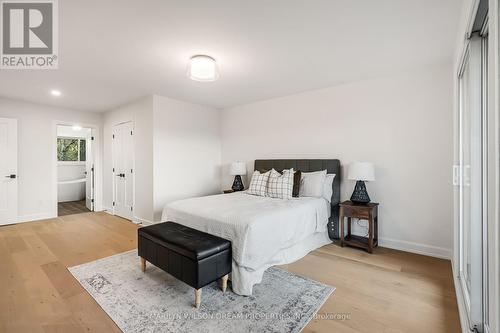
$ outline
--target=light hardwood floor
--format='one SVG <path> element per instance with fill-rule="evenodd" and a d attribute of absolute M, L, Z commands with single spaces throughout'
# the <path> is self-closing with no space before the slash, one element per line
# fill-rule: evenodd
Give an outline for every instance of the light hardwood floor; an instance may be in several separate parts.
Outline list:
<path fill-rule="evenodd" d="M 0 227 L 0 332 L 121 332 L 113 322 L 65 268 L 136 248 L 136 234 L 137 226 L 130 222 L 104 213 L 87 213 L 66 216 L 55 219 Z M 380 248 L 372 256 L 356 249 L 328 245 L 311 253 L 297 262 L 282 267 L 291 271 L 331 285 L 337 288 L 318 313 L 347 314 L 347 320 L 312 320 L 302 332 L 460 332 L 458 312 L 449 261 Z"/>

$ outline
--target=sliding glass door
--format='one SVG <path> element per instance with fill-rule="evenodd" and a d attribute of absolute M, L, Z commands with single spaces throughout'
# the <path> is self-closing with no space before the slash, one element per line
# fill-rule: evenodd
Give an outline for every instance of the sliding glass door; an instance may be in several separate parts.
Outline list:
<path fill-rule="evenodd" d="M 481 33 L 474 33 L 469 40 L 459 76 L 460 109 L 459 118 L 459 129 L 460 137 L 459 148 L 460 166 L 459 215 L 460 219 L 459 238 L 459 275 L 460 285 L 467 309 L 470 329 L 482 332 L 484 321 L 483 314 L 486 313 L 484 307 L 483 273 L 484 267 L 483 240 L 486 212 L 486 141 L 487 79 L 487 43 L 486 32 Z"/>

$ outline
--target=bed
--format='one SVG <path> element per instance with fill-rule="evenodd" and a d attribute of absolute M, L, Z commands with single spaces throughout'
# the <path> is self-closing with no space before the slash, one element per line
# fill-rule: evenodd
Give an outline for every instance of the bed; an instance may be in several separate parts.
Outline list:
<path fill-rule="evenodd" d="M 323 198 L 314 198 L 304 197 L 285 200 L 249 195 L 243 192 L 239 192 L 186 199 L 173 202 L 166 205 L 163 211 L 162 221 L 171 221 L 230 240 L 232 244 L 233 257 L 232 272 L 232 287 L 234 292 L 241 295 L 251 295 L 254 285 L 261 282 L 265 270 L 271 266 L 290 263 L 301 258 L 311 251 L 329 243 L 338 236 L 338 206 L 340 199 L 340 162 L 336 160 L 255 160 L 255 170 L 265 171 L 273 168 L 280 170 L 291 168 L 305 172 L 324 170 L 336 174 L 333 184 L 333 192 L 331 202 Z"/>

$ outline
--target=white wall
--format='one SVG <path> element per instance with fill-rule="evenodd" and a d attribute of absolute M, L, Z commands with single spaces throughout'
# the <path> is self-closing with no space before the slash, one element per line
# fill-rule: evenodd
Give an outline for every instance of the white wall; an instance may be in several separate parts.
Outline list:
<path fill-rule="evenodd" d="M 57 197 L 55 175 L 53 171 L 55 157 L 54 152 L 56 132 L 55 121 L 78 123 L 101 126 L 101 113 L 81 112 L 0 98 L 0 117 L 18 119 L 18 212 L 20 221 L 33 220 L 57 216 L 53 200 Z"/>
<path fill-rule="evenodd" d="M 248 171 L 253 170 L 253 161 L 258 158 L 339 158 L 344 167 L 353 161 L 372 161 L 376 167 L 376 182 L 366 184 L 372 200 L 380 203 L 379 233 L 381 245 L 444 257 L 450 257 L 452 245 L 452 231 L 453 203 L 451 169 L 453 155 L 452 78 L 451 65 L 443 65 L 399 76 L 359 82 L 240 106 L 224 110 L 222 124 L 222 160 L 224 165 L 223 188 L 229 188 L 232 179 L 227 170 L 228 164 L 235 160 L 248 161 Z M 342 199 L 349 199 L 355 182 L 346 180 L 343 174 Z"/>
<path fill-rule="evenodd" d="M 175 200 L 190 197 L 208 195 L 220 192 L 220 175 L 221 151 L 220 128 L 220 111 L 207 107 L 175 100 L 160 96 L 154 96 L 154 106 L 154 201 L 155 221 L 160 221 L 162 209 L 166 203 Z"/>
<path fill-rule="evenodd" d="M 112 162 L 112 134 L 113 126 L 122 123 L 132 121 L 134 124 L 134 170 L 135 177 L 134 198 L 134 220 L 137 222 L 153 222 L 153 133 L 153 96 L 147 96 L 129 104 L 119 107 L 104 114 L 103 123 L 103 131 L 104 143 L 103 150 L 104 154 L 103 165 L 104 175 L 103 184 L 104 208 L 110 211 L 112 210 L 113 195 Z"/>
<path fill-rule="evenodd" d="M 212 108 L 179 101 L 157 95 L 146 97 L 134 102 L 104 113 L 104 164 L 105 176 L 103 184 L 105 208 L 112 210 L 112 153 L 111 148 L 112 126 L 127 121 L 134 121 L 135 188 L 134 203 L 134 218 L 136 222 L 150 223 L 160 221 L 163 207 L 169 201 L 184 198 L 218 193 L 220 189 L 220 169 L 221 153 L 220 130 L 220 112 Z"/>

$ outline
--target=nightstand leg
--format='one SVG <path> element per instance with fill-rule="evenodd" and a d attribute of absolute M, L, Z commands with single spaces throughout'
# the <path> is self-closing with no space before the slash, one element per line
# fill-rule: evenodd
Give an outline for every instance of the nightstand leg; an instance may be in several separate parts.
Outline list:
<path fill-rule="evenodd" d="M 371 253 L 373 252 L 373 245 L 374 227 L 374 221 L 372 216 L 370 213 L 369 220 L 369 235 L 368 248 L 368 252 Z"/>
<path fill-rule="evenodd" d="M 351 235 L 351 224 L 352 220 L 351 217 L 347 217 L 347 234 L 349 238 Z"/>
<path fill-rule="evenodd" d="M 344 211 L 343 207 L 340 207 L 339 221 L 340 227 L 340 237 L 341 241 L 340 244 L 342 248 L 344 245 Z"/>

